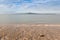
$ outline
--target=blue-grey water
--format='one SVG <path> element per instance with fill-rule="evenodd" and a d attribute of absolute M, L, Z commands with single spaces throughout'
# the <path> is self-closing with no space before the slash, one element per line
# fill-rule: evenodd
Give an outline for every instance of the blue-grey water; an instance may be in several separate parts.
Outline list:
<path fill-rule="evenodd" d="M 60 23 L 60 15 L 29 15 L 31 14 L 27 15 L 28 14 L 24 15 L 18 15 L 14 14 L 16 15 L 12 14 L 8 15 L 10 14 L 0 14 L 0 23 Z"/>

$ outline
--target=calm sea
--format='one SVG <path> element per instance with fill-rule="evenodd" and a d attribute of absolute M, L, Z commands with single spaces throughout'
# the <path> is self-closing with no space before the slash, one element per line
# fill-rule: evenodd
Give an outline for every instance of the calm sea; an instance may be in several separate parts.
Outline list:
<path fill-rule="evenodd" d="M 8 15 L 10 14 L 0 14 L 0 23 L 60 23 L 60 15 L 29 15 L 31 14 L 27 15 L 28 14 L 24 15 L 18 15 L 14 14 L 16 15 L 12 14 Z"/>

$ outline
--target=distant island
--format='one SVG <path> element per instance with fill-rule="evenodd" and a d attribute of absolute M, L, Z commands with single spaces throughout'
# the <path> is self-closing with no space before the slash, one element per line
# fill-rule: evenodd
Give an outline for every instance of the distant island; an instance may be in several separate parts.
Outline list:
<path fill-rule="evenodd" d="M 56 13 L 34 13 L 31 12 L 27 13 L 5 13 L 7 14 L 11 15 L 9 14 L 14 15 L 59 15 Z"/>
<path fill-rule="evenodd" d="M 56 13 L 14 13 L 17 15 L 56 15 Z"/>

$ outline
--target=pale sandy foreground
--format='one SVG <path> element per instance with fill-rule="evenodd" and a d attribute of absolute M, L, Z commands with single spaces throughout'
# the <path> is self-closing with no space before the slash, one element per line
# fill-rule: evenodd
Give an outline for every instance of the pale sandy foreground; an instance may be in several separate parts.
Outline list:
<path fill-rule="evenodd" d="M 0 40 L 60 40 L 60 24 L 0 24 Z"/>

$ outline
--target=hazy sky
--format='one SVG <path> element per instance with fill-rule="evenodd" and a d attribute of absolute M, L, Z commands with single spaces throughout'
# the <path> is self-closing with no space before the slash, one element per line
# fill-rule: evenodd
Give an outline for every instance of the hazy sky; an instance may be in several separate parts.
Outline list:
<path fill-rule="evenodd" d="M 0 13 L 21 13 L 30 12 L 43 13 L 60 13 L 60 0 L 0 0 Z"/>

